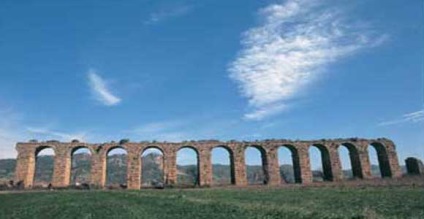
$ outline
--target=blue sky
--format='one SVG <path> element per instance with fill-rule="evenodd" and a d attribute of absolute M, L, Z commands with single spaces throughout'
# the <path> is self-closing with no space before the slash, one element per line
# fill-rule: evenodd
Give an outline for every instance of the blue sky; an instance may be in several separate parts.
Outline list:
<path fill-rule="evenodd" d="M 276 1 L 215 1 L 115 1 L 23 1 L 3 0 L 0 4 L 0 153 L 0 158 L 15 157 L 14 142 L 35 138 L 43 140 L 54 139 L 66 141 L 76 138 L 91 142 L 101 142 L 129 138 L 134 141 L 147 140 L 177 141 L 194 139 L 247 140 L 273 138 L 302 139 L 314 139 L 348 137 L 388 137 L 397 143 L 401 164 L 408 155 L 424 159 L 424 90 L 423 85 L 424 37 L 422 1 L 416 0 L 406 2 L 401 0 L 337 1 L 314 1 L 298 0 Z"/>

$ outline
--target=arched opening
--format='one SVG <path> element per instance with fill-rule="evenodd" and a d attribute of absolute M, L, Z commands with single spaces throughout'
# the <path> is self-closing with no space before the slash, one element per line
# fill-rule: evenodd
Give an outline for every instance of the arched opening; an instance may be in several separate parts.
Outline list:
<path fill-rule="evenodd" d="M 212 165 L 212 169 L 213 179 L 212 181 L 213 185 L 224 185 L 235 184 L 234 170 L 233 159 L 232 151 L 226 147 L 220 146 L 212 149 L 212 160 L 211 158 Z"/>
<path fill-rule="evenodd" d="M 368 149 L 370 165 L 371 176 L 374 177 L 381 177 L 380 165 L 379 164 L 377 152 L 375 148 L 371 146 L 369 146 Z"/>
<path fill-rule="evenodd" d="M 154 147 L 150 147 L 143 151 L 141 155 L 142 167 L 141 179 L 142 187 L 163 187 L 164 183 L 164 165 L 163 152 L 158 148 Z"/>
<path fill-rule="evenodd" d="M 348 179 L 346 180 L 352 179 L 354 178 L 353 174 L 352 167 L 350 159 L 349 152 L 348 148 L 343 145 L 340 145 L 338 149 L 339 156 L 341 169 L 342 171 L 342 175 L 343 179 Z"/>
<path fill-rule="evenodd" d="M 84 184 L 90 184 L 91 176 L 91 164 L 92 158 L 91 153 L 89 149 L 85 147 L 78 147 L 73 150 L 71 154 L 71 180 L 70 178 L 71 185 L 75 185 L 78 186 Z"/>
<path fill-rule="evenodd" d="M 194 148 L 188 147 L 184 147 L 180 149 L 179 149 L 177 153 L 177 184 L 181 186 L 194 186 L 199 185 L 199 157 L 198 152 Z"/>
<path fill-rule="evenodd" d="M 339 157 L 342 170 L 343 178 L 349 180 L 349 179 L 362 178 L 362 170 L 358 151 L 357 149 L 354 145 L 350 144 L 343 144 L 338 147 L 338 149 Z"/>
<path fill-rule="evenodd" d="M 54 168 L 54 163 L 55 153 L 53 149 L 49 147 L 41 147 L 37 149 L 35 153 L 36 157 L 35 167 L 34 178 L 33 186 L 35 187 L 39 187 L 46 188 L 50 186 L 51 186 L 53 178 Z"/>
<path fill-rule="evenodd" d="M 385 146 L 380 143 L 373 143 L 369 145 L 368 150 L 371 169 L 371 175 L 374 177 L 392 177 L 389 161 L 388 155 Z"/>
<path fill-rule="evenodd" d="M 278 148 L 278 158 L 279 166 L 281 181 L 283 183 L 301 183 L 301 174 L 300 170 L 299 157 L 296 149 L 292 146 L 288 145 L 285 145 Z"/>
<path fill-rule="evenodd" d="M 248 184 L 252 185 L 263 184 L 267 184 L 268 182 L 268 175 L 266 167 L 267 165 L 266 154 L 263 148 L 258 146 L 248 146 L 245 151 L 245 155 L 246 175 Z"/>
<path fill-rule="evenodd" d="M 127 152 L 124 148 L 120 147 L 117 147 L 110 149 L 107 154 L 107 166 L 106 181 L 106 185 L 110 188 L 126 188 L 127 184 Z"/>
<path fill-rule="evenodd" d="M 312 145 L 309 149 L 309 153 L 311 168 L 313 179 L 314 182 L 327 181 L 331 181 L 333 178 L 331 168 L 331 163 L 329 155 L 329 153 L 326 147 L 322 145 Z"/>

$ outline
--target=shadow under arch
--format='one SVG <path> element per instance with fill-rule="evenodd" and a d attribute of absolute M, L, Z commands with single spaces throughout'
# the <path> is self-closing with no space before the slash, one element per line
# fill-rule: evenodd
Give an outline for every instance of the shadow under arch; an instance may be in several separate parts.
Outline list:
<path fill-rule="evenodd" d="M 266 185 L 267 184 L 269 183 L 269 178 L 268 161 L 266 151 L 261 145 L 257 145 L 253 144 L 251 145 L 247 145 L 244 147 L 244 151 L 246 170 L 246 177 L 248 177 L 248 172 L 247 168 L 248 166 L 246 162 L 247 161 L 246 157 L 246 153 L 249 148 L 253 148 L 259 151 L 260 155 L 261 162 L 263 175 L 263 180 L 262 184 Z M 247 181 L 249 182 L 248 178 Z"/>
<path fill-rule="evenodd" d="M 371 142 L 367 148 L 368 151 L 370 146 L 372 146 L 375 150 L 377 153 L 377 158 L 379 166 L 381 177 L 392 177 L 392 171 L 390 166 L 388 154 L 386 148 L 383 143 L 377 142 Z M 369 151 L 368 152 L 369 155 Z"/>
<path fill-rule="evenodd" d="M 214 173 L 214 172 L 213 155 L 213 151 L 216 149 L 221 149 L 225 150 L 228 154 L 229 161 L 230 175 L 230 184 L 235 185 L 235 173 L 234 158 L 234 154 L 233 150 L 229 147 L 225 145 L 218 145 L 211 148 L 211 156 L 212 172 L 212 176 L 216 175 Z M 213 183 L 213 180 L 212 181 Z"/>
<path fill-rule="evenodd" d="M 142 150 L 140 154 L 141 162 L 140 161 L 141 168 L 141 172 L 140 177 L 141 187 L 154 187 L 158 186 L 162 187 L 165 182 L 165 154 L 163 149 L 159 146 L 151 145 L 153 146 L 148 146 Z M 155 150 L 159 152 L 160 153 L 155 153 Z M 157 161 L 158 157 L 160 160 L 159 162 Z"/>
<path fill-rule="evenodd" d="M 176 150 L 176 155 L 177 175 L 176 184 L 183 185 L 192 185 L 196 186 L 200 185 L 200 154 L 197 148 L 193 146 L 189 145 L 185 145 L 180 147 Z M 195 164 L 193 164 L 197 167 L 193 167 L 191 164 L 181 165 L 178 164 L 179 157 L 179 153 L 180 153 L 185 150 L 189 150 L 194 151 L 196 160 Z M 188 182 L 191 180 L 183 178 L 185 177 L 189 177 L 187 178 L 193 177 L 192 182 L 193 183 Z M 182 173 L 184 174 L 178 174 L 178 172 Z"/>
<path fill-rule="evenodd" d="M 339 154 L 340 155 L 340 148 L 343 147 L 347 149 L 349 154 L 349 158 L 351 166 L 351 170 L 353 178 L 363 178 L 363 171 L 360 159 L 359 152 L 358 148 L 353 144 L 351 143 L 341 143 L 337 148 Z M 342 161 L 340 160 L 340 164 Z M 342 167 L 342 171 L 344 171 L 343 169 Z M 340 156 L 339 155 L 339 160 L 340 158 Z"/>
<path fill-rule="evenodd" d="M 321 144 L 312 144 L 309 148 L 308 152 L 309 151 L 310 153 L 310 149 L 314 147 L 318 149 L 320 153 L 321 159 L 321 165 L 323 172 L 323 176 L 322 176 L 324 181 L 333 181 L 333 175 L 331 161 L 329 151 L 327 147 Z M 312 157 L 308 158 L 311 159 L 311 158 Z"/>
<path fill-rule="evenodd" d="M 277 147 L 279 151 L 282 148 L 284 148 L 290 151 L 291 157 L 291 164 L 293 169 L 294 181 L 296 183 L 302 183 L 301 170 L 299 153 L 295 146 L 289 144 L 285 144 Z M 287 179 L 284 179 L 286 182 L 287 184 Z M 281 165 L 279 162 L 280 167 L 281 169 Z M 281 173 L 281 170 L 280 171 Z"/>

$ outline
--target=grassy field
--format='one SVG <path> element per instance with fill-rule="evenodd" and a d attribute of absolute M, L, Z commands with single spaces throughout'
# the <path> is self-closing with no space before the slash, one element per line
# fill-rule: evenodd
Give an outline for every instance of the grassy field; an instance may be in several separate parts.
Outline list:
<path fill-rule="evenodd" d="M 159 218 L 163 219 L 168 218 L 261 218 L 374 218 L 424 218 L 424 188 L 402 188 L 296 188 L 232 189 L 158 190 L 130 191 L 71 191 L 14 193 L 0 194 L 0 218 L 123 218 Z"/>

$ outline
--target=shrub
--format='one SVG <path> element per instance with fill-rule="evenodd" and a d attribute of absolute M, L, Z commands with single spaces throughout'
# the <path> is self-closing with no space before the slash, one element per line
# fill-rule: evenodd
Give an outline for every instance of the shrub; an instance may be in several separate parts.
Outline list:
<path fill-rule="evenodd" d="M 122 139 L 119 141 L 119 144 L 123 145 L 121 144 L 125 144 L 131 141 L 128 139 Z"/>

